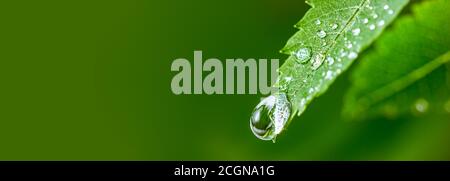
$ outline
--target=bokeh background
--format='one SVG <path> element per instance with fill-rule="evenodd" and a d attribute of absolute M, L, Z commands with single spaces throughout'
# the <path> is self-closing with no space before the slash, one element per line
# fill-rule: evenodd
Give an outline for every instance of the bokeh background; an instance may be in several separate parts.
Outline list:
<path fill-rule="evenodd" d="M 297 117 L 275 143 L 258 140 L 249 130 L 249 118 L 252 110 L 262 96 L 255 95 L 175 95 L 171 92 L 170 83 L 175 73 L 170 71 L 170 65 L 174 59 L 182 57 L 193 61 L 193 50 L 203 50 L 203 58 L 287 58 L 277 52 L 296 30 L 292 26 L 301 18 L 308 8 L 302 0 L 234 0 L 220 1 L 198 0 L 187 1 L 177 0 L 158 1 L 150 0 L 86 0 L 68 1 L 50 0 L 30 1 L 4 1 L 0 2 L 0 117 L 0 160 L 446 160 L 450 159 L 450 117 L 436 117 L 432 115 L 399 118 L 392 120 L 382 118 L 357 122 L 349 122 L 341 119 L 340 114 L 345 92 L 349 86 L 348 71 L 337 80 L 326 94 L 317 99 L 301 117 Z"/>

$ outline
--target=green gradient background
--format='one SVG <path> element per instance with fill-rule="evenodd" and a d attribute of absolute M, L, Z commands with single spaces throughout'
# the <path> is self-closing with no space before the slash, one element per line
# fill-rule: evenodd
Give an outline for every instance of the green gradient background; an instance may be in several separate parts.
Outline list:
<path fill-rule="evenodd" d="M 193 60 L 193 50 L 203 50 L 205 58 L 286 58 L 277 52 L 295 31 L 292 27 L 308 9 L 302 0 L 277 0 L 217 1 L 199 0 L 191 1 L 171 0 L 165 1 L 141 0 L 113 1 L 109 0 L 87 1 L 30 0 L 26 1 L 0 1 L 0 45 L 0 160 L 266 160 L 446 160 L 450 158 L 450 117 L 432 118 L 428 114 L 418 118 L 403 118 L 395 120 L 370 120 L 363 122 L 347 122 L 340 119 L 343 96 L 349 85 L 347 73 L 340 77 L 327 93 L 315 101 L 302 117 L 296 118 L 285 133 L 280 136 L 276 144 L 257 140 L 249 129 L 249 115 L 261 96 L 253 95 L 173 95 L 170 89 L 170 81 L 175 73 L 169 70 L 173 59 L 184 57 Z"/>

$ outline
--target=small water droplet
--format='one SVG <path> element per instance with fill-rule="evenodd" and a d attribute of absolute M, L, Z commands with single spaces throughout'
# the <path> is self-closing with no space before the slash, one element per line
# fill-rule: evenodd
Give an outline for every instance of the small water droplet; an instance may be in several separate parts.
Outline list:
<path fill-rule="evenodd" d="M 350 49 L 353 47 L 353 44 L 349 42 L 348 43 L 346 46 L 349 50 Z"/>
<path fill-rule="evenodd" d="M 349 59 L 353 59 L 357 58 L 358 54 L 357 56 L 357 53 L 353 52 L 350 52 L 348 56 Z"/>
<path fill-rule="evenodd" d="M 334 30 L 338 28 L 338 25 L 336 24 L 331 24 L 331 29 Z"/>
<path fill-rule="evenodd" d="M 378 16 L 377 14 L 373 14 L 372 16 L 375 20 L 376 18 L 377 20 Z"/>
<path fill-rule="evenodd" d="M 358 36 L 359 35 L 361 31 L 360 32 L 360 28 L 357 28 L 352 30 L 352 34 L 355 36 Z"/>
<path fill-rule="evenodd" d="M 262 140 L 275 140 L 276 136 L 281 133 L 289 119 L 291 112 L 291 105 L 284 93 L 277 93 L 265 98 L 258 104 L 254 110 L 250 119 L 250 127 L 254 135 L 258 138 Z"/>
<path fill-rule="evenodd" d="M 327 71 L 326 76 L 325 74 L 325 79 L 328 80 L 332 79 L 333 77 L 333 72 L 331 71 Z"/>
<path fill-rule="evenodd" d="M 375 29 L 375 25 L 374 24 L 370 24 L 372 25 L 369 25 L 369 28 L 370 30 L 374 30 Z"/>
<path fill-rule="evenodd" d="M 310 49 L 305 47 L 306 48 L 301 48 L 296 52 L 294 54 L 297 59 L 298 61 L 299 59 L 299 63 L 306 63 L 311 57 L 311 51 Z"/>
<path fill-rule="evenodd" d="M 364 18 L 366 19 L 363 19 L 363 23 L 366 24 L 369 22 L 368 18 Z"/>
<path fill-rule="evenodd" d="M 285 77 L 285 81 L 288 82 L 290 82 L 292 79 L 292 77 Z"/>
<path fill-rule="evenodd" d="M 316 25 L 320 25 L 321 23 L 321 22 L 318 18 L 315 22 Z"/>
<path fill-rule="evenodd" d="M 339 74 L 343 71 L 340 69 L 338 69 L 336 70 L 337 74 Z"/>
<path fill-rule="evenodd" d="M 318 54 L 314 57 L 312 65 L 312 69 L 315 70 L 319 68 L 322 64 L 324 60 L 324 55 L 322 54 Z"/>
<path fill-rule="evenodd" d="M 311 87 L 308 92 L 310 94 L 312 94 L 314 91 L 313 87 L 312 89 Z"/>
<path fill-rule="evenodd" d="M 389 8 L 389 4 L 388 6 L 387 4 L 383 6 L 384 11 L 385 10 L 388 10 Z"/>
<path fill-rule="evenodd" d="M 417 102 L 415 102 L 414 107 L 419 113 L 423 113 L 427 111 L 429 106 L 429 105 L 428 101 L 422 98 L 419 99 L 415 101 Z"/>
<path fill-rule="evenodd" d="M 321 30 L 317 32 L 317 36 L 320 38 L 324 38 L 328 35 L 327 34 L 325 31 Z"/>
<path fill-rule="evenodd" d="M 392 14 L 390 15 L 394 14 L 394 11 L 393 10 L 388 10 L 388 14 Z"/>
<path fill-rule="evenodd" d="M 386 23 L 384 22 L 386 21 L 382 20 L 378 22 L 378 26 L 382 26 Z"/>
<path fill-rule="evenodd" d="M 333 65 L 334 63 L 334 58 L 332 57 L 327 57 L 327 59 L 326 59 L 328 63 L 328 65 Z"/>

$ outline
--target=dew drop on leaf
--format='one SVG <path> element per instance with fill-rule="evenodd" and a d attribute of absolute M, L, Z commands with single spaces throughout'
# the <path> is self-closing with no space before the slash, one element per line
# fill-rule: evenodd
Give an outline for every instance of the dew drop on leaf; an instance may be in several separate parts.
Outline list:
<path fill-rule="evenodd" d="M 294 54 L 297 59 L 299 63 L 306 63 L 311 57 L 311 51 L 310 49 L 305 47 L 306 48 L 301 48 L 296 52 Z"/>
<path fill-rule="evenodd" d="M 357 56 L 357 53 L 353 52 L 350 52 L 348 56 L 349 59 L 353 59 L 357 58 L 358 54 Z"/>
<path fill-rule="evenodd" d="M 387 4 L 383 6 L 384 11 L 385 10 L 388 10 L 389 8 L 389 4 L 388 6 Z"/>
<path fill-rule="evenodd" d="M 322 54 L 317 54 L 313 59 L 312 65 L 312 69 L 315 70 L 319 68 L 322 64 L 324 60 L 324 55 Z"/>
<path fill-rule="evenodd" d="M 375 20 L 376 18 L 377 20 L 378 16 L 377 14 L 373 14 L 372 16 Z"/>
<path fill-rule="evenodd" d="M 363 23 L 366 24 L 369 22 L 368 18 L 364 18 L 366 19 L 363 19 Z"/>
<path fill-rule="evenodd" d="M 360 28 L 357 28 L 352 30 L 352 34 L 355 36 L 358 36 L 359 35 L 361 31 Z"/>
<path fill-rule="evenodd" d="M 317 36 L 320 38 L 324 38 L 328 35 L 327 34 L 325 31 L 321 30 L 317 32 Z"/>
<path fill-rule="evenodd" d="M 332 57 L 327 57 L 327 60 L 326 58 L 328 65 L 333 65 L 334 63 L 334 58 Z"/>
<path fill-rule="evenodd" d="M 331 29 L 334 30 L 338 28 L 338 25 L 336 24 L 331 24 Z"/>
<path fill-rule="evenodd" d="M 375 29 L 375 25 L 374 24 L 370 24 L 372 25 L 369 25 L 369 28 L 370 30 L 374 30 Z"/>
<path fill-rule="evenodd" d="M 386 21 L 382 20 L 378 22 L 378 26 L 382 26 L 386 23 L 384 22 Z"/>
<path fill-rule="evenodd" d="M 325 74 L 325 79 L 329 80 L 332 79 L 333 75 L 333 72 L 331 71 L 327 71 L 326 76 Z"/>
<path fill-rule="evenodd" d="M 388 10 L 388 14 L 392 14 L 391 15 L 395 12 L 392 10 Z"/>
<path fill-rule="evenodd" d="M 291 105 L 287 98 L 286 94 L 282 93 L 276 93 L 265 98 L 257 105 L 252 114 L 250 120 L 250 127 L 254 135 L 258 138 L 262 140 L 275 140 L 276 136 L 281 133 L 289 119 L 291 112 Z"/>
<path fill-rule="evenodd" d="M 321 22 L 318 18 L 315 22 L 316 25 L 320 25 L 321 23 Z"/>

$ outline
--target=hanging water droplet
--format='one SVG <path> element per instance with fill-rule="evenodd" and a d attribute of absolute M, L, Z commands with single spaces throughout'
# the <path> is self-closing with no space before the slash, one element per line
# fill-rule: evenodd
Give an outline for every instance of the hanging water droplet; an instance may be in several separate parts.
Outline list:
<path fill-rule="evenodd" d="M 415 110 L 420 113 L 423 113 L 427 111 L 429 106 L 429 105 L 428 101 L 422 98 L 421 98 L 417 100 L 416 101 L 414 105 Z"/>
<path fill-rule="evenodd" d="M 357 28 L 352 30 L 352 34 L 355 36 L 358 36 L 359 35 L 361 31 L 360 28 Z"/>
<path fill-rule="evenodd" d="M 318 54 L 314 57 L 312 65 L 312 69 L 315 70 L 319 68 L 322 64 L 324 60 L 324 55 L 322 54 Z"/>
<path fill-rule="evenodd" d="M 301 48 L 296 52 L 294 54 L 297 59 L 299 63 L 306 63 L 311 57 L 311 51 L 310 49 L 305 47 L 306 48 Z"/>
<path fill-rule="evenodd" d="M 357 56 L 357 53 L 353 52 L 350 52 L 348 56 L 349 59 L 353 59 L 357 58 L 358 54 Z"/>
<path fill-rule="evenodd" d="M 388 6 L 387 4 L 383 6 L 384 11 L 385 10 L 388 10 L 389 8 L 389 4 Z"/>
<path fill-rule="evenodd" d="M 363 23 L 366 24 L 369 22 L 368 18 L 364 18 L 366 19 L 363 19 Z"/>
<path fill-rule="evenodd" d="M 378 26 L 382 26 L 386 23 L 384 22 L 386 21 L 382 20 L 378 22 Z"/>
<path fill-rule="evenodd" d="M 370 24 L 372 25 L 369 25 L 369 28 L 370 30 L 374 30 L 375 29 L 375 25 L 374 24 Z"/>
<path fill-rule="evenodd" d="M 320 38 L 324 38 L 328 35 L 327 34 L 325 31 L 321 30 L 317 32 L 317 36 Z"/>
<path fill-rule="evenodd" d="M 331 29 L 334 30 L 338 28 L 338 25 L 336 24 L 331 24 Z"/>
<path fill-rule="evenodd" d="M 277 93 L 275 94 L 263 99 L 255 108 L 250 119 L 250 127 L 254 135 L 258 138 L 262 140 L 275 140 L 276 136 L 281 133 L 290 116 L 291 112 L 291 105 L 284 93 Z"/>
<path fill-rule="evenodd" d="M 320 25 L 321 23 L 321 22 L 318 18 L 315 22 L 316 25 Z"/>
<path fill-rule="evenodd" d="M 388 14 L 392 15 L 394 12 L 393 10 L 388 10 Z"/>
<path fill-rule="evenodd" d="M 329 65 L 333 65 L 334 63 L 334 58 L 332 57 L 327 57 L 328 66 Z"/>

